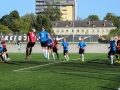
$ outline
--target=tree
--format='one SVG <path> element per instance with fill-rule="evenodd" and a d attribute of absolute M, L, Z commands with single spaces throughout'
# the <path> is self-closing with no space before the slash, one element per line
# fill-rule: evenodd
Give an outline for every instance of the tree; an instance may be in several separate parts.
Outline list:
<path fill-rule="evenodd" d="M 24 20 L 20 18 L 18 19 L 13 20 L 13 24 L 12 29 L 14 32 L 26 33 L 27 32 L 31 29 L 30 24 L 30 22 L 24 21 Z"/>
<path fill-rule="evenodd" d="M 11 20 L 14 20 L 19 18 L 20 17 L 18 11 L 16 10 L 13 11 L 9 13 L 11 14 L 9 14 L 11 18 Z"/>
<path fill-rule="evenodd" d="M 111 13 L 107 13 L 105 17 L 104 16 L 104 20 L 111 20 L 113 22 L 114 26 L 118 27 L 118 29 L 120 25 L 120 21 L 119 18 L 115 15 Z"/>
<path fill-rule="evenodd" d="M 25 14 L 25 15 L 21 17 L 24 21 L 29 22 L 30 22 L 31 26 L 31 28 L 34 28 L 36 24 L 36 20 L 37 16 L 35 14 L 31 13 L 32 14 Z"/>
<path fill-rule="evenodd" d="M 100 20 L 98 16 L 96 15 L 89 15 L 87 19 L 88 20 Z"/>
<path fill-rule="evenodd" d="M 56 20 L 60 20 L 62 15 L 62 14 L 55 4 L 49 4 L 48 3 L 47 8 L 40 9 L 43 11 L 40 13 L 40 14 L 44 16 L 46 16 L 50 18 L 50 20 L 55 21 Z"/>
<path fill-rule="evenodd" d="M 12 32 L 8 27 L 1 24 L 0 25 L 0 32 L 5 33 L 3 34 L 7 34 L 11 32 Z"/>
<path fill-rule="evenodd" d="M 41 31 L 42 26 L 44 26 L 47 32 L 51 32 L 49 33 L 53 32 L 52 29 L 52 24 L 50 19 L 48 18 L 50 17 L 39 15 L 37 16 L 36 25 L 36 29 L 37 31 Z"/>
<path fill-rule="evenodd" d="M 10 15 L 4 15 L 0 20 L 1 24 L 7 26 L 9 28 L 10 28 L 12 24 L 11 20 Z"/>

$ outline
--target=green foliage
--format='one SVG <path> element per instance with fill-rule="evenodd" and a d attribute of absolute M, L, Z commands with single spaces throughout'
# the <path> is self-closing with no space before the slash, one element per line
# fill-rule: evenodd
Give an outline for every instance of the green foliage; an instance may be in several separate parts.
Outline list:
<path fill-rule="evenodd" d="M 31 13 L 32 14 L 25 14 L 25 15 L 21 17 L 25 22 L 30 22 L 31 28 L 34 28 L 36 24 L 36 20 L 37 16 L 35 14 Z"/>
<path fill-rule="evenodd" d="M 105 17 L 104 16 L 104 20 L 111 20 L 113 22 L 114 26 L 118 27 L 119 29 L 120 23 L 119 17 L 111 13 L 107 13 Z"/>
<path fill-rule="evenodd" d="M 7 34 L 11 32 L 11 30 L 6 26 L 0 24 L 0 33 L 3 32 L 1 33 Z"/>
<path fill-rule="evenodd" d="M 62 15 L 62 14 L 55 4 L 49 4 L 48 3 L 47 8 L 42 9 L 43 11 L 41 14 L 41 15 L 46 16 L 50 18 L 50 20 L 55 21 L 56 20 L 60 20 Z"/>
<path fill-rule="evenodd" d="M 19 11 L 15 10 L 13 11 L 9 14 L 12 20 L 17 19 L 20 17 L 18 12 Z"/>
<path fill-rule="evenodd" d="M 13 20 L 13 24 L 12 29 L 14 32 L 18 32 L 23 33 L 28 32 L 30 29 L 30 22 L 24 21 L 24 20 L 20 18 L 18 19 Z"/>
<path fill-rule="evenodd" d="M 52 29 L 52 23 L 49 18 L 50 17 L 39 15 L 38 14 L 36 21 L 36 29 L 37 31 L 41 31 L 43 29 L 41 29 L 43 25 L 45 27 L 46 31 L 51 33 Z"/>
<path fill-rule="evenodd" d="M 9 28 L 10 28 L 12 24 L 10 15 L 4 15 L 0 20 L 1 24 L 7 26 Z"/>
<path fill-rule="evenodd" d="M 98 16 L 96 15 L 89 15 L 87 19 L 88 20 L 100 20 Z"/>

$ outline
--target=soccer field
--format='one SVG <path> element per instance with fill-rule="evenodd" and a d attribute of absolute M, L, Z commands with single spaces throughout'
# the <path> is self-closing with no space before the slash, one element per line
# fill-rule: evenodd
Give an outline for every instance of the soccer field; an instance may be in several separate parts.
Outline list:
<path fill-rule="evenodd" d="M 25 60 L 25 54 L 23 53 L 16 54 L 14 53 L 10 53 L 9 55 L 12 60 L 6 63 L 0 63 L 0 90 L 118 90 L 118 89 L 120 86 L 120 64 L 118 63 L 114 63 L 114 65 L 110 65 L 110 60 L 107 59 L 107 54 L 85 54 L 85 61 L 83 62 L 80 61 L 78 54 L 69 54 L 70 58 L 70 60 L 66 62 L 65 62 L 62 54 L 60 54 L 60 60 L 56 60 L 55 62 L 52 60 L 47 61 L 49 60 L 44 59 L 43 54 L 34 53 L 28 60 Z"/>

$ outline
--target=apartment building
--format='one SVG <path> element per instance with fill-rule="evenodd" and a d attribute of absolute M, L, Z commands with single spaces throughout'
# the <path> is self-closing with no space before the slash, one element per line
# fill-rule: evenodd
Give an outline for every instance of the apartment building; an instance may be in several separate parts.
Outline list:
<path fill-rule="evenodd" d="M 35 7 L 36 14 L 39 14 L 43 12 L 44 8 L 47 8 L 49 2 L 49 4 L 55 4 L 63 15 L 62 14 L 61 21 L 68 21 L 66 20 L 70 21 L 78 19 L 77 18 L 77 0 L 37 0 L 35 1 L 36 9 Z"/>

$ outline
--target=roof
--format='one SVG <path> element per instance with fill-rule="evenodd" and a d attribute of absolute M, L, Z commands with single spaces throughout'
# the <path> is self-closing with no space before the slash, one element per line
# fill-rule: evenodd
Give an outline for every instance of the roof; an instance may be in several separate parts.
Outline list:
<path fill-rule="evenodd" d="M 74 23 L 74 27 L 116 27 L 112 24 L 114 23 L 110 23 L 106 21 L 75 21 Z M 52 24 L 53 27 L 73 27 L 73 21 L 53 21 Z"/>

